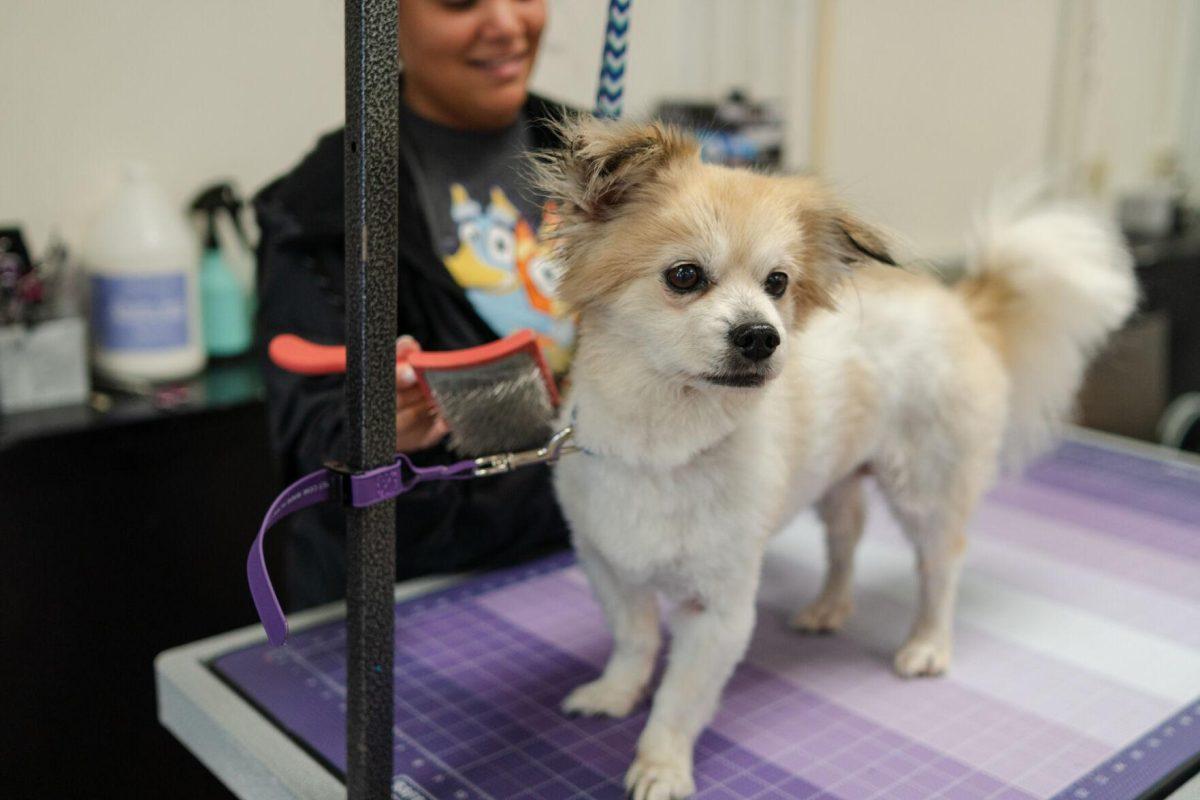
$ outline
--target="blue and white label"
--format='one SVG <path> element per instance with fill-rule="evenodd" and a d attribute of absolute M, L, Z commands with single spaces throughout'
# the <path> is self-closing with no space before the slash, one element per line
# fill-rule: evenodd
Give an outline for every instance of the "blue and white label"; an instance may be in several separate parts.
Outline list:
<path fill-rule="evenodd" d="M 150 276 L 93 276 L 90 281 L 92 326 L 96 343 L 105 348 L 117 350 L 162 350 L 185 346 L 188 341 L 188 310 L 186 278 L 182 273 Z"/>

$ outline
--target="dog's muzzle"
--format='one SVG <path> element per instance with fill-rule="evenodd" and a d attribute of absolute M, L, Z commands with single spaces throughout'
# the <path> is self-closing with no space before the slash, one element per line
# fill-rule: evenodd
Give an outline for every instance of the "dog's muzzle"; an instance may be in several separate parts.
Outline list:
<path fill-rule="evenodd" d="M 729 339 L 734 348 L 746 359 L 755 363 L 763 361 L 771 356 L 779 345 L 781 340 L 778 330 L 772 325 L 764 323 L 750 323 L 738 325 L 729 331 Z"/>
<path fill-rule="evenodd" d="M 749 388 L 761 386 L 775 374 L 769 360 L 781 343 L 780 333 L 773 325 L 762 322 L 749 322 L 734 326 L 727 332 L 730 346 L 721 368 L 704 376 L 707 382 L 722 386 Z"/>

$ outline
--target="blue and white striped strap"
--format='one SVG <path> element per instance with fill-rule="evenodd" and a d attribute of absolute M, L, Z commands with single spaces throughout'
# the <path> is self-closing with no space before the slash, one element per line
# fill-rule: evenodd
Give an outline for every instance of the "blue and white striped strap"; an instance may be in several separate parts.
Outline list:
<path fill-rule="evenodd" d="M 619 118 L 622 112 L 623 90 L 627 56 L 631 0 L 610 0 L 608 18 L 597 92 L 595 111 L 596 116 L 612 118 Z"/>

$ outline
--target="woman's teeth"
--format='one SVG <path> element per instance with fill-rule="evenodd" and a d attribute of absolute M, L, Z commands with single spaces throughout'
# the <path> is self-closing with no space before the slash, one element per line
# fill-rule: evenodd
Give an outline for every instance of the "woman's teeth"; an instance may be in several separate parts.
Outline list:
<path fill-rule="evenodd" d="M 492 59 L 478 59 L 470 62 L 475 66 L 499 77 L 509 77 L 518 75 L 523 66 L 525 58 L 523 55 L 518 55 Z"/>

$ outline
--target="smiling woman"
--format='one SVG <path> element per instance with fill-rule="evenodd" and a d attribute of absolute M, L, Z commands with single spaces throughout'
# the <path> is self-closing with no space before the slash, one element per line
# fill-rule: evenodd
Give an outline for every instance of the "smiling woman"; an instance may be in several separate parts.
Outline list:
<path fill-rule="evenodd" d="M 534 64 L 546 18 L 545 0 L 400 0 L 398 44 L 405 71 L 404 100 L 413 111 L 431 121 L 453 128 L 475 130 L 497 129 L 513 123 L 526 99 L 526 87 Z"/>

